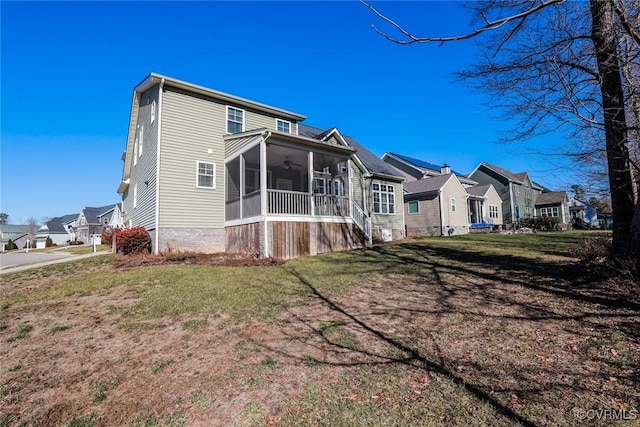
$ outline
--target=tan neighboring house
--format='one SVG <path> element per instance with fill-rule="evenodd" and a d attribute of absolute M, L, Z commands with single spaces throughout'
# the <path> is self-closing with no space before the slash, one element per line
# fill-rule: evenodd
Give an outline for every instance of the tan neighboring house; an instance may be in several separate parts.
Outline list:
<path fill-rule="evenodd" d="M 502 200 L 492 184 L 485 184 L 467 188 L 466 189 L 469 196 L 468 202 L 469 210 L 469 221 L 471 225 L 471 229 L 480 229 L 487 228 L 487 224 L 494 226 L 503 226 Z"/>
<path fill-rule="evenodd" d="M 122 156 L 124 163 L 122 180 L 117 191 L 122 195 L 123 221 L 128 226 L 142 226 L 151 234 L 154 253 L 170 249 L 210 252 L 243 252 L 284 259 L 364 246 L 376 239 L 389 240 L 404 237 L 404 217 L 402 213 L 402 177 L 393 168 L 370 161 L 371 153 L 351 138 L 344 136 L 335 128 L 324 130 L 301 125 L 306 116 L 164 76 L 152 73 L 134 88 L 126 148 Z"/>
<path fill-rule="evenodd" d="M 405 217 L 408 236 L 432 235 L 445 236 L 469 233 L 469 220 L 467 208 L 467 191 L 455 174 L 448 173 L 404 183 Z"/>

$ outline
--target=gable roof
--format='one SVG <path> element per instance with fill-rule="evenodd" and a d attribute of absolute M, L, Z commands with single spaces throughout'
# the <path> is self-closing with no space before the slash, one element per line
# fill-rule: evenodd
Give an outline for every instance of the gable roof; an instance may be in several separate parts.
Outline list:
<path fill-rule="evenodd" d="M 100 207 L 86 207 L 82 210 L 82 214 L 83 214 L 88 223 L 97 222 L 97 218 L 101 216 L 105 213 L 110 211 L 114 209 L 117 204 L 113 204 Z"/>
<path fill-rule="evenodd" d="M 498 174 L 511 181 L 515 182 L 519 184 L 523 184 L 528 177 L 533 187 L 539 190 L 544 191 L 549 191 L 547 188 L 533 181 L 530 176 L 528 172 L 524 172 L 514 173 L 508 170 L 498 166 L 486 162 L 482 162 L 467 176 L 469 177 L 481 167 L 484 167 Z"/>
<path fill-rule="evenodd" d="M 432 163 L 423 161 L 419 159 L 414 158 L 407 156 L 392 152 L 389 152 L 385 155 L 390 155 L 398 158 L 411 166 L 416 167 L 420 169 L 426 169 L 435 171 L 440 172 L 442 166 Z"/>
<path fill-rule="evenodd" d="M 134 88 L 130 113 L 126 148 L 122 156 L 124 162 L 123 175 L 118 189 L 118 193 L 123 194 L 128 188 L 133 160 L 134 143 L 137 132 L 137 116 L 140 105 L 140 94 L 147 90 L 155 85 L 163 85 L 196 94 L 215 99 L 219 101 L 252 110 L 261 112 L 281 118 L 291 120 L 295 122 L 304 120 L 306 117 L 303 115 L 254 101 L 187 82 L 177 79 L 152 72 L 141 82 Z"/>
<path fill-rule="evenodd" d="M 431 171 L 441 175 L 442 168 L 449 165 L 440 166 L 436 164 L 424 161 L 411 157 L 392 152 L 387 152 L 381 158 L 389 157 L 393 158 L 421 172 Z M 461 182 L 473 185 L 478 183 L 468 178 L 468 176 L 449 168 L 451 172 L 456 175 Z"/>
<path fill-rule="evenodd" d="M 435 192 L 441 189 L 454 175 L 452 174 L 445 174 L 436 176 L 424 178 L 415 181 L 405 182 L 404 185 L 404 189 L 407 193 L 412 194 L 428 193 Z"/>
<path fill-rule="evenodd" d="M 559 204 L 567 201 L 567 193 L 564 191 L 557 191 L 555 192 L 551 192 L 543 193 L 539 194 L 536 200 L 535 205 L 555 204 Z"/>
<path fill-rule="evenodd" d="M 466 188 L 467 193 L 474 196 L 485 196 L 491 186 L 491 184 L 486 184 L 484 185 L 479 185 L 472 187 Z"/>
<path fill-rule="evenodd" d="M 355 154 L 363 165 L 370 173 L 384 175 L 403 179 L 401 173 L 392 166 L 383 161 L 378 157 L 357 141 L 351 137 L 342 135 L 342 137 L 347 145 L 355 150 Z M 298 134 L 316 139 L 321 139 L 327 136 L 333 132 L 340 132 L 335 128 L 329 129 L 328 131 L 302 124 L 298 124 Z"/>

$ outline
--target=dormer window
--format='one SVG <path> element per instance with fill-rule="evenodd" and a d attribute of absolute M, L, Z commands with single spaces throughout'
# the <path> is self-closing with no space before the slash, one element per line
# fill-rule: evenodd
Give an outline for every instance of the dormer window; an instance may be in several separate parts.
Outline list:
<path fill-rule="evenodd" d="M 227 106 L 227 133 L 239 133 L 244 131 L 244 110 L 238 109 L 233 107 Z"/>
<path fill-rule="evenodd" d="M 279 119 L 276 119 L 276 130 L 280 132 L 287 133 L 291 133 L 291 122 Z"/>

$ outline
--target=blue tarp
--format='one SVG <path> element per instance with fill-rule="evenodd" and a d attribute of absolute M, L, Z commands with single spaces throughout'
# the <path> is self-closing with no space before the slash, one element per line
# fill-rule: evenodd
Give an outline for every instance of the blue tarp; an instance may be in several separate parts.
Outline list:
<path fill-rule="evenodd" d="M 478 228 L 493 228 L 494 224 L 489 223 L 485 222 L 480 222 L 482 223 L 477 223 L 469 225 L 471 226 L 469 227 L 473 229 Z"/>

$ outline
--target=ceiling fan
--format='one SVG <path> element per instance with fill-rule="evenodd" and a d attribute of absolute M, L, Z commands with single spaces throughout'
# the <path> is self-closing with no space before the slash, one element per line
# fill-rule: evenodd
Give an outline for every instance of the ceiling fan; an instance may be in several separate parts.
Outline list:
<path fill-rule="evenodd" d="M 283 162 L 277 167 L 281 168 L 285 168 L 289 170 L 291 170 L 293 166 L 297 167 L 301 167 L 302 165 L 298 163 L 293 162 L 287 158 L 289 157 L 287 156 L 286 156 Z"/>

